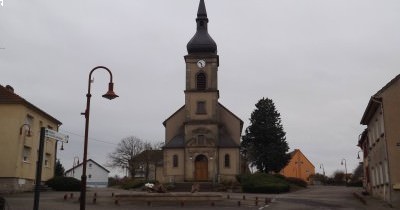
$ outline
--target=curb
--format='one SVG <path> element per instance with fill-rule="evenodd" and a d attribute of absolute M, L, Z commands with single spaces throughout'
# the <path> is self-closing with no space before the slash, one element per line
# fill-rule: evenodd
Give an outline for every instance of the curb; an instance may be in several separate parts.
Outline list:
<path fill-rule="evenodd" d="M 367 205 L 367 203 L 365 199 L 359 194 L 355 192 L 353 192 L 353 196 L 356 198 L 365 205 Z"/>

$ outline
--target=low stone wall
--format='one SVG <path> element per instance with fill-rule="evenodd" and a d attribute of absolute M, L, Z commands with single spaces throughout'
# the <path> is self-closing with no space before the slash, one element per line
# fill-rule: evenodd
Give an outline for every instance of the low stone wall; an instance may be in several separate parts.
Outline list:
<path fill-rule="evenodd" d="M 194 193 L 178 192 L 160 193 L 156 193 L 136 192 L 138 193 L 122 194 L 116 194 L 115 196 L 115 200 L 120 200 L 141 201 L 220 201 L 223 199 L 223 195 L 218 193 Z"/>
<path fill-rule="evenodd" d="M 24 179 L 16 178 L 0 178 L 0 193 L 14 193 L 19 192 L 32 191 L 34 188 L 34 184 L 33 180 Z"/>

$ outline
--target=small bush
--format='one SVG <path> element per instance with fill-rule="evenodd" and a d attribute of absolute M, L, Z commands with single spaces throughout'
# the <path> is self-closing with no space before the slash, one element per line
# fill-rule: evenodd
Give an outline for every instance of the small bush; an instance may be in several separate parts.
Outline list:
<path fill-rule="evenodd" d="M 81 187 L 81 181 L 76 179 L 72 177 L 65 177 L 57 176 L 45 182 L 46 184 L 54 190 L 57 191 L 80 191 Z"/>
<path fill-rule="evenodd" d="M 301 187 L 307 187 L 307 182 L 302 179 L 294 177 L 287 177 L 286 179 L 289 183 L 294 184 Z"/>
<path fill-rule="evenodd" d="M 273 175 L 273 176 L 281 179 L 285 179 L 287 178 L 283 175 L 278 173 L 274 174 Z"/>
<path fill-rule="evenodd" d="M 243 192 L 256 193 L 280 193 L 287 192 L 290 190 L 290 186 L 289 182 L 288 182 L 280 176 L 275 176 L 270 174 L 260 173 L 257 173 L 249 175 L 244 175 L 240 177 L 241 182 L 242 186 Z"/>
<path fill-rule="evenodd" d="M 130 180 L 126 180 L 121 184 L 121 188 L 126 189 L 126 190 L 135 188 L 142 187 L 145 183 L 145 181 L 144 180 L 140 180 L 128 179 Z"/>

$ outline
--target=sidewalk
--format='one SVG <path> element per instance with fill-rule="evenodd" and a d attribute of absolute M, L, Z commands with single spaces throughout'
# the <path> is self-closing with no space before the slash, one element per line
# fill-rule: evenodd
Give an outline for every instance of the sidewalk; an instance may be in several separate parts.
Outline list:
<path fill-rule="evenodd" d="M 355 191 L 353 194 L 355 198 L 365 205 L 366 208 L 364 209 L 368 210 L 372 210 L 389 209 L 395 209 L 397 208 L 393 208 L 387 203 L 382 200 L 379 199 L 371 196 L 372 195 L 363 195 L 361 191 Z"/>

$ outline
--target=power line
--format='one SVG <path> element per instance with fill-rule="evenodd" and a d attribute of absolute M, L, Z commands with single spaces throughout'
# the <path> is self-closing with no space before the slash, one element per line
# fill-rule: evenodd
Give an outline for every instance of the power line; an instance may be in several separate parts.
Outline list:
<path fill-rule="evenodd" d="M 108 144 L 114 145 L 118 145 L 118 144 L 102 140 L 94 139 L 95 138 L 90 138 L 88 139 L 92 140 Z M 60 131 L 73 135 L 78 136 L 84 138 L 84 136 L 83 136 L 79 134 L 78 134 L 68 131 L 61 129 L 60 130 Z"/>

